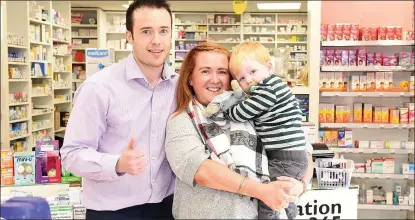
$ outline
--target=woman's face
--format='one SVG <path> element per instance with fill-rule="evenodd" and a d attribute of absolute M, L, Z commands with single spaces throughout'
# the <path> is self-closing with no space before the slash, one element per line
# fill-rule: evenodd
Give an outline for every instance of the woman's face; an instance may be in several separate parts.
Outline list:
<path fill-rule="evenodd" d="M 195 66 L 192 73 L 190 77 L 190 85 L 192 86 L 196 96 L 197 101 L 204 105 L 208 105 L 212 101 L 214 97 L 230 89 L 230 76 L 228 66 L 228 61 L 227 57 L 223 54 L 214 52 L 200 52 L 196 55 L 195 62 Z"/>

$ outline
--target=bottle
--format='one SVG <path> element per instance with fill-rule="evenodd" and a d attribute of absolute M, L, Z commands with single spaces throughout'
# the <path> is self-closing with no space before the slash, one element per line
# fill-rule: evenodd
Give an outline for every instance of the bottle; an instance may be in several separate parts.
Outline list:
<path fill-rule="evenodd" d="M 361 185 L 359 192 L 359 203 L 361 204 L 365 204 L 366 202 L 366 187 L 364 182 L 362 182 Z"/>

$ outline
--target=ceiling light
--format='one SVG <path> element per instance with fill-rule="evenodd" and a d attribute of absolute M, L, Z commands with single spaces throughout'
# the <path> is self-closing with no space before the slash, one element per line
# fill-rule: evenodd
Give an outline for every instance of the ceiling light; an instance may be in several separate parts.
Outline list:
<path fill-rule="evenodd" d="M 301 3 L 257 3 L 257 8 L 261 10 L 285 10 L 296 9 L 300 9 L 301 5 Z"/>

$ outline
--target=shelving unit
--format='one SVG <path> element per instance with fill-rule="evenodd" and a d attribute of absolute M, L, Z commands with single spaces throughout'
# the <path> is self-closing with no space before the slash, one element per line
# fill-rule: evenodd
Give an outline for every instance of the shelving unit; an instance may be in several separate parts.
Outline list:
<path fill-rule="evenodd" d="M 55 49 L 59 45 L 69 45 L 70 33 L 69 34 L 70 8 L 70 2 L 66 1 L 39 1 L 21 2 L 10 1 L 1 6 L 7 9 L 7 17 L 4 18 L 5 25 L 4 30 L 5 35 L 10 34 L 14 34 L 21 37 L 21 41 L 17 46 L 15 42 L 7 42 L 7 38 L 2 41 L 7 49 L 2 52 L 2 57 L 7 57 L 7 53 L 20 53 L 26 58 L 24 63 L 14 61 L 10 62 L 4 58 L 6 68 L 17 68 L 13 71 L 21 74 L 12 75 L 2 74 L 2 82 L 6 81 L 8 83 L 2 84 L 2 94 L 6 93 L 4 97 L 5 108 L 2 108 L 2 126 L 7 125 L 2 134 L 2 149 L 8 149 L 16 142 L 20 142 L 25 143 L 25 151 L 31 151 L 41 134 L 48 134 L 53 137 L 55 133 L 53 128 L 55 123 L 55 118 L 53 114 L 55 107 L 53 102 L 55 95 L 64 93 L 71 94 L 70 86 L 65 92 L 52 90 L 61 84 L 70 85 L 71 81 L 70 74 L 62 72 L 70 72 L 70 50 L 65 54 L 54 53 Z M 25 132 L 17 134 L 17 136 L 9 135 L 10 127 L 17 126 L 20 122 L 25 124 Z M 9 109 L 14 109 L 19 110 L 25 108 L 25 116 L 19 116 L 20 118 L 10 118 Z M 60 67 L 67 67 L 58 73 L 53 72 L 58 68 L 56 60 L 58 58 L 65 60 Z M 25 99 L 14 101 L 13 97 L 8 94 L 25 94 Z M 60 12 L 61 23 L 57 24 L 54 16 L 56 12 Z M 34 12 L 41 7 L 49 13 L 44 15 Z M 3 69 L 4 73 L 9 70 Z M 59 85 L 57 80 L 59 78 Z"/>
<path fill-rule="evenodd" d="M 403 190 L 408 186 L 414 186 L 414 182 L 413 175 L 400 174 L 400 167 L 402 163 L 414 162 L 414 149 L 387 149 L 365 148 L 330 148 L 338 155 L 343 155 L 347 159 L 351 159 L 358 163 L 364 163 L 366 158 L 394 158 L 395 168 L 394 173 L 388 174 L 364 173 L 353 172 L 353 176 L 352 183 L 361 185 L 363 182 L 368 190 L 372 186 L 382 186 L 385 191 L 394 191 L 395 184 L 400 184 Z M 352 119 L 351 123 L 319 123 L 319 129 L 344 129 L 351 130 L 353 135 L 353 144 L 355 140 L 364 141 L 397 141 L 414 142 L 414 123 L 402 124 L 362 123 L 353 123 Z M 321 91 L 319 99 L 319 103 L 332 103 L 336 105 L 350 106 L 351 116 L 353 119 L 353 103 L 368 103 L 374 106 L 384 106 L 390 108 L 403 107 L 403 103 L 408 102 L 414 102 L 414 92 L 393 92 L 385 91 L 379 92 Z M 398 40 L 386 40 L 382 41 L 327 41 L 321 42 L 322 49 L 330 48 L 351 49 L 366 48 L 367 52 L 381 52 L 384 54 L 392 54 L 395 52 L 411 52 L 414 45 L 414 41 Z M 409 80 L 409 77 L 414 74 L 414 66 L 321 66 L 321 72 L 342 72 L 347 74 L 347 77 L 356 76 L 366 72 L 393 72 L 394 82 L 404 80 Z M 384 216 L 393 219 L 400 219 L 409 217 L 413 211 L 413 207 L 405 205 L 390 205 L 358 204 L 359 216 L 371 216 L 370 218 L 379 215 L 379 210 L 386 210 Z"/>

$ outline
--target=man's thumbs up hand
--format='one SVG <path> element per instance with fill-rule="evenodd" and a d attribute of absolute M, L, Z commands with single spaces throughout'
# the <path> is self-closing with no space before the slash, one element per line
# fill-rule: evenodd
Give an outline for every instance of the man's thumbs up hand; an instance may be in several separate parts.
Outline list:
<path fill-rule="evenodd" d="M 145 156 L 143 151 L 135 149 L 135 139 L 131 138 L 126 148 L 123 153 L 120 157 L 117 163 L 116 168 L 116 172 L 119 173 L 127 173 L 131 175 L 137 175 L 141 174 L 144 170 L 147 164 Z"/>

